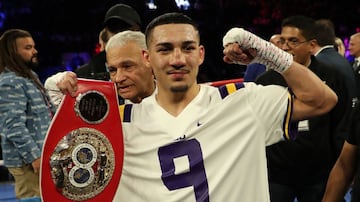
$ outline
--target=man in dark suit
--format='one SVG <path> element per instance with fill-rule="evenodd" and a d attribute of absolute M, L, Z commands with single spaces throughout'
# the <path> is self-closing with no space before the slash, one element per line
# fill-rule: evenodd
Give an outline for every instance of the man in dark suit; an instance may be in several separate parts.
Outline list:
<path fill-rule="evenodd" d="M 328 19 L 320 19 L 315 22 L 315 27 L 314 31 L 316 40 L 314 44 L 313 53 L 319 61 L 338 70 L 338 72 L 345 80 L 345 90 L 349 96 L 351 102 L 347 103 L 349 111 L 346 113 L 351 114 L 351 106 L 355 106 L 356 102 L 358 101 L 359 91 L 357 84 L 356 78 L 351 65 L 348 61 L 344 56 L 340 55 L 334 47 L 336 37 L 333 23 Z M 336 137 L 335 142 L 342 142 L 346 135 L 347 128 L 339 128 L 339 136 Z M 346 123 L 351 123 L 350 117 L 349 115 L 345 117 L 342 121 Z M 340 124 L 341 126 L 348 127 L 348 124 Z M 336 149 L 341 152 L 341 147 Z M 342 144 L 335 144 L 338 146 L 342 146 Z"/>
<path fill-rule="evenodd" d="M 338 53 L 334 46 L 336 37 L 333 23 L 327 19 L 321 19 L 316 21 L 316 25 L 315 36 L 316 42 L 314 46 L 313 53 L 319 61 L 329 66 L 333 66 L 334 68 L 338 69 L 342 76 L 346 78 L 346 87 L 349 94 L 353 97 L 358 97 L 358 90 L 356 87 L 356 82 L 351 65 L 346 58 Z"/>

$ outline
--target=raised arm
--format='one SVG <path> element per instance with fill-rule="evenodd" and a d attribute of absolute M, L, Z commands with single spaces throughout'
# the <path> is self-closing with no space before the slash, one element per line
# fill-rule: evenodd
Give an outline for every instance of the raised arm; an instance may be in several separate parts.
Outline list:
<path fill-rule="evenodd" d="M 224 51 L 224 61 L 228 63 L 247 64 L 253 62 L 257 62 L 266 65 L 267 69 L 272 69 L 282 74 L 286 81 L 289 87 L 293 92 L 295 96 L 293 104 L 293 109 L 292 120 L 301 120 L 313 116 L 323 114 L 331 110 L 337 102 L 337 95 L 322 81 L 312 72 L 306 67 L 293 61 L 292 55 L 280 49 L 271 43 L 262 39 L 251 33 L 241 28 L 233 28 L 227 32 L 223 39 Z"/>

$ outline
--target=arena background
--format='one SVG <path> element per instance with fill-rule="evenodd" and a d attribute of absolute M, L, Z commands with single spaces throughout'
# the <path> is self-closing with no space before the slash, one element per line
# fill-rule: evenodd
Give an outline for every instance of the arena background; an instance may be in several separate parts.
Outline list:
<path fill-rule="evenodd" d="M 202 41 L 206 49 L 206 59 L 200 70 L 199 81 L 203 82 L 242 77 L 245 67 L 224 64 L 222 60 L 222 47 L 221 40 L 223 35 L 230 27 L 239 26 L 249 30 L 266 39 L 279 31 L 281 20 L 287 16 L 301 14 L 309 16 L 315 19 L 324 18 L 332 19 L 336 27 L 336 34 L 343 39 L 347 45 L 349 35 L 360 31 L 360 3 L 352 0 L 335 1 L 323 0 L 318 1 L 306 0 L 197 0 L 130 0 L 126 1 L 102 0 L 0 0 L 0 33 L 9 28 L 19 28 L 28 30 L 33 34 L 41 61 L 41 67 L 37 72 L 43 82 L 49 76 L 59 71 L 74 70 L 79 65 L 88 61 L 97 51 L 98 34 L 102 27 L 102 23 L 106 10 L 116 3 L 125 3 L 135 8 L 141 16 L 143 23 L 142 31 L 148 22 L 156 16 L 163 13 L 173 11 L 180 11 L 186 13 L 198 22 L 200 26 Z"/>

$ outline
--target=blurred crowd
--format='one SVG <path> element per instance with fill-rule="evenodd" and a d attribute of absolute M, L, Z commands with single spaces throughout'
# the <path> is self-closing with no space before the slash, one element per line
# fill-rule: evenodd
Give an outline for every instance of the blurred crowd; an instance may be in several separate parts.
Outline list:
<path fill-rule="evenodd" d="M 171 11 L 182 11 L 198 22 L 201 30 L 203 43 L 207 49 L 205 62 L 199 76 L 200 81 L 218 80 L 242 77 L 245 69 L 235 68 L 231 65 L 223 64 L 220 40 L 224 33 L 229 27 L 238 26 L 243 27 L 266 39 L 270 38 L 273 33 L 279 32 L 281 20 L 288 16 L 299 14 L 306 15 L 315 19 L 322 18 L 332 19 L 336 27 L 336 33 L 344 42 L 346 47 L 350 35 L 358 31 L 360 18 L 360 6 L 355 1 L 343 1 L 331 2 L 327 0 L 318 1 L 302 0 L 289 1 L 279 0 L 251 0 L 247 1 L 231 0 L 194 0 L 182 1 L 190 3 L 188 7 L 177 5 L 175 0 L 110 0 L 78 1 L 74 2 L 69 0 L 42 0 L 38 1 L 18 0 L 7 1 L 0 0 L 0 33 L 9 28 L 18 28 L 30 30 L 36 40 L 42 67 L 38 71 L 41 80 L 43 81 L 49 76 L 56 72 L 66 70 L 73 70 L 82 63 L 86 63 L 89 58 L 96 54 L 98 50 L 97 43 L 98 33 L 102 26 L 103 17 L 107 9 L 116 3 L 125 3 L 136 9 L 141 16 L 143 24 L 142 31 L 151 19 L 163 13 Z M 218 66 L 225 67 L 219 72 Z"/>

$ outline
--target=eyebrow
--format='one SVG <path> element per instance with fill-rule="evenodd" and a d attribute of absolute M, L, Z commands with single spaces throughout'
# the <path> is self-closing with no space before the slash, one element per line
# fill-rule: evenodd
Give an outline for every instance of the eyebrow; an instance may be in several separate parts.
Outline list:
<path fill-rule="evenodd" d="M 156 46 L 165 46 L 170 47 L 168 46 L 173 46 L 173 43 L 169 42 L 162 42 L 155 45 Z M 180 43 L 184 45 L 195 44 L 198 42 L 194 40 L 187 40 L 189 41 L 184 41 Z"/>
<path fill-rule="evenodd" d="M 130 59 L 125 59 L 127 60 L 124 60 L 120 62 L 116 63 L 118 64 L 111 65 L 107 63 L 109 69 L 110 68 L 117 68 L 121 67 L 120 68 L 124 66 L 125 65 L 130 65 L 128 64 L 132 65 L 137 63 L 135 62 L 134 61 Z"/>

